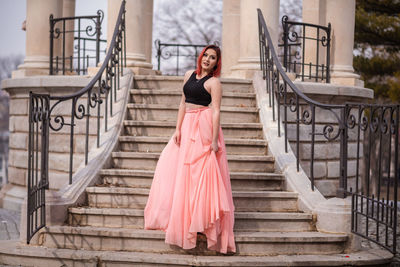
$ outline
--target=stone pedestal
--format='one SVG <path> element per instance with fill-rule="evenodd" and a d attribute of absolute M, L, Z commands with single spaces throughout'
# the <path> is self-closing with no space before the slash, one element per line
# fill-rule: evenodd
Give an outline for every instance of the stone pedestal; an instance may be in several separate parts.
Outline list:
<path fill-rule="evenodd" d="M 237 62 L 239 58 L 240 46 L 239 48 L 240 38 L 240 0 L 223 0 L 223 10 L 222 33 L 222 64 L 221 77 L 227 77 L 231 76 L 231 69 Z"/>
<path fill-rule="evenodd" d="M 241 78 L 253 78 L 254 72 L 260 69 L 259 41 L 258 30 L 258 23 L 257 8 L 260 8 L 263 13 L 267 26 L 275 47 L 277 48 L 278 33 L 279 25 L 279 0 L 271 0 L 267 1 L 261 0 L 240 0 L 240 55 L 237 64 L 231 68 L 232 74 L 231 76 Z"/>
<path fill-rule="evenodd" d="M 38 75 L 49 75 L 49 48 L 50 44 L 49 33 L 49 17 L 51 13 L 56 17 L 62 17 L 62 9 L 63 5 L 62 0 L 27 0 L 26 21 L 26 56 L 24 60 L 24 63 L 18 66 L 18 70 L 12 73 L 13 78 Z M 59 48 L 55 47 L 56 51 Z"/>

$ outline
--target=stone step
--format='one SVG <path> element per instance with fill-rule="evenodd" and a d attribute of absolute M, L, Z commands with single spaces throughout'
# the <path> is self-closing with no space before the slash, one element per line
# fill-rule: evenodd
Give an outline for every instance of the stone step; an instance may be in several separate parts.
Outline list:
<path fill-rule="evenodd" d="M 181 254 L 214 255 L 218 254 L 207 250 L 206 245 L 206 238 L 202 235 L 198 235 L 197 247 L 190 250 L 184 250 L 176 246 L 172 246 L 164 242 L 165 234 L 163 231 L 134 229 L 89 227 L 54 226 L 48 226 L 41 234 L 42 245 L 51 248 L 65 249 L 108 251 L 124 251 L 158 253 Z M 235 239 L 237 251 L 235 255 L 242 256 L 248 255 L 257 256 L 284 254 L 288 255 L 313 254 L 323 254 L 342 253 L 344 249 L 344 244 L 347 240 L 347 235 L 339 234 L 329 234 L 317 232 L 235 232 Z"/>
<path fill-rule="evenodd" d="M 229 170 L 235 172 L 249 172 L 253 171 L 262 172 L 275 172 L 274 161 L 274 157 L 267 155 L 227 155 Z M 117 168 L 128 169 L 139 169 L 154 170 L 156 166 L 160 153 L 130 152 L 112 152 L 112 160 L 113 166 Z"/>
<path fill-rule="evenodd" d="M 119 136 L 120 149 L 121 151 L 134 152 L 161 152 L 164 148 L 170 139 L 169 137 L 140 136 Z M 263 155 L 267 154 L 267 141 L 260 139 L 230 139 L 226 138 L 225 141 L 227 152 L 227 154 L 236 154 L 259 155 Z"/>
<path fill-rule="evenodd" d="M 137 120 L 141 121 L 146 120 L 171 121 L 176 122 L 177 115 L 179 102 L 175 103 L 167 104 L 138 104 L 130 103 L 127 105 L 128 109 L 128 119 L 133 120 Z M 258 108 L 252 107 L 235 107 L 221 106 L 221 123 L 225 123 L 229 122 L 234 123 L 253 123 L 259 121 Z"/>
<path fill-rule="evenodd" d="M 131 99 L 130 102 L 133 103 L 156 104 L 174 103 L 179 104 L 182 96 L 182 90 L 174 90 L 140 89 L 131 89 L 130 92 Z M 247 93 L 231 92 L 227 91 L 223 92 L 221 106 L 251 107 L 256 107 L 256 101 L 254 93 Z"/>
<path fill-rule="evenodd" d="M 176 125 L 176 118 L 175 121 L 156 121 L 128 120 L 124 121 L 124 125 L 125 131 L 127 135 L 136 136 L 166 136 L 171 137 L 175 131 Z M 262 124 L 258 123 L 221 123 L 222 130 L 225 138 L 234 138 L 257 139 L 263 139 Z"/>
<path fill-rule="evenodd" d="M 170 90 L 182 90 L 183 86 L 183 76 L 163 76 L 141 75 L 135 75 L 133 83 L 133 88 L 142 89 L 147 89 Z M 242 92 L 240 93 L 254 92 L 252 85 L 252 80 L 248 79 L 220 78 L 223 92 Z"/>
<path fill-rule="evenodd" d="M 269 212 L 235 212 L 235 222 L 234 231 L 310 231 L 315 230 L 312 223 L 312 215 L 304 213 L 291 213 Z M 142 209 L 104 208 L 82 207 L 69 208 L 69 226 L 76 226 L 108 227 L 115 228 L 128 228 L 143 229 L 144 225 L 144 213 Z"/>
<path fill-rule="evenodd" d="M 20 266 L 40 266 L 59 267 L 61 262 L 64 266 L 87 267 L 110 266 L 128 266 L 153 267 L 157 266 L 180 267 L 207 266 L 215 267 L 218 266 L 252 267 L 257 266 L 273 266 L 277 267 L 296 266 L 364 266 L 387 267 L 392 260 L 393 256 L 389 251 L 379 248 L 375 248 L 344 254 L 338 253 L 322 256 L 317 254 L 262 256 L 241 256 L 237 255 L 223 256 L 205 256 L 182 254 L 169 254 L 134 252 L 84 250 L 68 249 L 48 248 L 41 246 L 26 246 L 15 240 L 0 240 L 0 247 L 1 263 L 5 265 Z"/>
<path fill-rule="evenodd" d="M 267 212 L 271 211 L 282 212 L 298 212 L 297 200 L 298 194 L 294 192 L 278 191 L 233 191 L 232 194 L 236 211 L 254 212 L 263 211 Z M 123 208 L 144 209 L 148 199 L 149 189 L 145 188 L 112 187 L 101 186 L 89 187 L 85 189 L 88 195 L 88 202 L 90 207 L 105 208 Z"/>
<path fill-rule="evenodd" d="M 274 173 L 241 172 L 230 172 L 232 190 L 239 191 L 252 191 L 256 190 L 261 191 L 280 191 L 284 189 L 284 178 L 282 174 Z M 154 171 L 150 170 L 140 170 L 118 169 L 104 169 L 99 172 L 103 179 L 103 183 L 107 184 L 111 186 L 143 188 L 150 188 L 154 174 Z"/>

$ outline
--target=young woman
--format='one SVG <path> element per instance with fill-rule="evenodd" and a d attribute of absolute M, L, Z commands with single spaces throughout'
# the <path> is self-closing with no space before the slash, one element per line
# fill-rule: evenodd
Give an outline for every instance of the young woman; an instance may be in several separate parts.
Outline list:
<path fill-rule="evenodd" d="M 225 145 L 220 124 L 220 108 L 222 92 L 221 84 L 218 78 L 221 70 L 221 52 L 218 46 L 210 45 L 203 49 L 198 58 L 198 68 L 194 71 L 189 71 L 185 74 L 182 97 L 180 102 L 175 133 L 161 154 L 156 168 L 147 204 L 144 211 L 145 221 L 145 229 L 160 229 L 166 232 L 165 242 L 171 244 L 179 246 L 185 249 L 190 249 L 196 246 L 197 233 L 203 233 L 207 238 L 208 249 L 218 251 L 222 253 L 235 252 L 235 245 L 233 232 L 234 218 L 234 208 Z"/>

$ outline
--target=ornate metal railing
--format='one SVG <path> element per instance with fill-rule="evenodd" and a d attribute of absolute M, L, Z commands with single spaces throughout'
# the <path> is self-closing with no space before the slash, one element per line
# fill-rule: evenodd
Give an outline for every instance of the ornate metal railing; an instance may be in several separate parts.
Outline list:
<path fill-rule="evenodd" d="M 343 198 L 352 195 L 352 231 L 357 234 L 381 245 L 394 253 L 396 251 L 397 223 L 398 180 L 400 179 L 399 140 L 400 105 L 386 105 L 355 103 L 349 103 L 337 105 L 323 104 L 308 97 L 290 80 L 280 62 L 276 53 L 261 11 L 258 9 L 260 56 L 261 68 L 263 77 L 266 81 L 266 89 L 269 96 L 269 106 L 272 107 L 273 118 L 277 123 L 279 136 L 281 136 L 281 123 L 284 128 L 285 149 L 288 153 L 288 131 L 293 137 L 291 144 L 296 156 L 297 170 L 300 171 L 300 164 L 306 160 L 309 164 L 309 177 L 313 191 L 315 182 L 314 171 L 316 145 L 331 143 L 339 146 L 339 162 L 338 166 L 339 184 L 336 197 Z M 306 150 L 304 144 L 310 143 Z"/>
<path fill-rule="evenodd" d="M 46 225 L 45 214 L 45 191 L 49 186 L 48 174 L 49 170 L 49 140 L 50 130 L 57 132 L 64 131 L 69 137 L 69 149 L 68 170 L 69 184 L 73 183 L 72 179 L 74 162 L 74 153 L 76 138 L 75 129 L 79 129 L 84 138 L 84 163 L 88 164 L 88 153 L 91 118 L 96 126 L 94 130 L 98 148 L 100 144 L 101 125 L 104 124 L 104 132 L 108 131 L 107 119 L 113 114 L 113 104 L 116 100 L 117 90 L 119 86 L 120 78 L 123 74 L 123 66 L 126 66 L 125 43 L 125 0 L 121 5 L 112 38 L 103 64 L 88 85 L 75 93 L 64 96 L 30 93 L 29 120 L 28 178 L 27 227 L 27 239 L 28 243 L 36 232 Z M 83 128 L 76 128 L 78 121 L 82 121 Z M 64 126 L 69 128 L 65 130 Z"/>
<path fill-rule="evenodd" d="M 55 75 L 61 73 L 64 75 L 67 73 L 74 74 L 86 74 L 88 66 L 97 66 L 100 61 L 100 53 L 105 53 L 106 40 L 100 39 L 101 33 L 101 25 L 103 20 L 104 14 L 102 10 L 98 10 L 96 16 L 83 16 L 71 17 L 55 18 L 51 14 L 49 19 L 50 23 L 50 75 Z M 69 35 L 73 38 L 68 38 Z M 74 42 L 70 44 L 67 42 Z M 69 45 L 70 49 L 67 48 Z"/>
<path fill-rule="evenodd" d="M 328 83 L 330 82 L 330 42 L 331 26 L 329 22 L 328 27 L 307 23 L 298 22 L 289 20 L 288 16 L 282 16 L 283 35 L 282 39 L 283 55 L 283 65 L 288 72 L 292 72 L 296 74 L 296 77 L 301 77 L 301 80 L 324 81 Z M 315 49 L 307 49 L 311 54 L 306 54 L 306 47 L 310 46 Z"/>
<path fill-rule="evenodd" d="M 160 72 L 161 68 L 161 59 L 167 60 L 175 57 L 176 61 L 175 67 L 171 62 L 168 68 L 164 67 L 163 75 L 182 75 L 186 72 L 184 71 L 190 69 L 195 69 L 197 66 L 197 58 L 202 49 L 207 45 L 205 44 L 182 44 L 162 43 L 158 38 L 155 42 L 157 63 L 157 68 Z M 181 58 L 190 59 L 184 61 L 182 64 Z M 218 41 L 213 44 L 219 45 Z M 184 64 L 184 66 L 181 65 Z"/>

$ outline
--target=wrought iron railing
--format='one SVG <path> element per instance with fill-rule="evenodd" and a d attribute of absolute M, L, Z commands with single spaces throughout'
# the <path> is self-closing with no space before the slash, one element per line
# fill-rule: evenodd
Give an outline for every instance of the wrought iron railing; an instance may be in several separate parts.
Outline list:
<path fill-rule="evenodd" d="M 303 82 L 306 79 L 312 81 L 324 81 L 328 83 L 330 82 L 330 44 L 331 40 L 330 36 L 331 32 L 331 26 L 329 22 L 328 27 L 307 23 L 298 22 L 289 20 L 288 16 L 282 16 L 283 35 L 282 39 L 284 43 L 280 45 L 283 47 L 283 65 L 288 72 L 292 72 L 296 74 L 296 78 L 300 77 Z M 305 48 L 309 46 L 314 48 L 306 50 Z"/>
<path fill-rule="evenodd" d="M 97 141 L 97 147 L 100 146 L 101 125 L 104 124 L 104 132 L 108 131 L 107 118 L 113 114 L 113 104 L 116 100 L 117 88 L 119 88 L 120 78 L 123 74 L 123 66 L 126 66 L 125 21 L 125 0 L 121 5 L 112 38 L 105 58 L 98 72 L 85 87 L 75 93 L 64 96 L 30 93 L 29 120 L 28 176 L 27 225 L 27 242 L 29 242 L 35 233 L 45 226 L 45 191 L 49 186 L 48 172 L 49 168 L 49 139 L 50 131 L 60 132 L 64 127 L 69 127 L 65 133 L 69 134 L 69 151 L 68 170 L 69 184 L 72 184 L 75 142 L 77 137 L 75 131 L 78 121 L 83 121 L 84 130 L 80 130 L 84 136 L 84 163 L 88 164 L 88 154 L 90 127 L 90 121 L 92 117 L 96 126 L 94 130 Z"/>
<path fill-rule="evenodd" d="M 285 151 L 288 152 L 288 135 L 289 127 L 294 140 L 290 143 L 296 154 L 297 169 L 299 172 L 302 161 L 309 160 L 309 177 L 313 191 L 315 182 L 314 171 L 316 145 L 323 143 L 334 143 L 339 145 L 339 185 L 337 191 L 337 197 L 342 198 L 352 195 L 352 232 L 379 244 L 392 252 L 396 252 L 398 183 L 400 178 L 399 141 L 400 105 L 386 105 L 355 103 L 349 103 L 337 105 L 320 103 L 308 97 L 290 80 L 280 62 L 276 53 L 261 11 L 258 9 L 260 55 L 261 68 L 263 77 L 266 81 L 266 89 L 269 96 L 269 105 L 272 109 L 273 118 L 277 123 L 279 137 L 282 133 L 281 124 L 284 128 Z M 300 153 L 305 141 L 299 137 L 302 131 L 302 138 L 308 137 L 309 148 L 302 150 L 307 152 L 308 158 L 304 158 L 306 153 Z"/>
<path fill-rule="evenodd" d="M 55 75 L 60 73 L 64 76 L 66 73 L 73 74 L 86 74 L 88 66 L 97 66 L 100 61 L 100 53 L 105 53 L 106 40 L 100 39 L 102 33 L 101 30 L 101 25 L 103 20 L 104 14 L 102 10 L 98 10 L 96 16 L 85 16 L 69 17 L 55 18 L 51 14 L 49 19 L 50 21 L 50 75 Z M 70 46 L 70 51 L 68 51 L 67 46 Z M 74 42 L 69 45 L 68 42 Z M 68 38 L 70 36 L 73 38 Z"/>
<path fill-rule="evenodd" d="M 190 69 L 195 69 L 197 66 L 197 58 L 202 49 L 208 44 L 182 44 L 162 43 L 158 38 L 155 42 L 157 63 L 157 68 L 160 72 L 161 68 L 161 60 L 168 60 L 174 57 L 176 61 L 175 66 L 173 63 L 169 63 L 169 67 L 163 67 L 163 75 L 182 75 L 186 72 L 184 71 Z M 217 41 L 213 43 L 218 46 L 219 44 Z M 186 59 L 183 63 L 181 60 L 182 58 Z"/>

